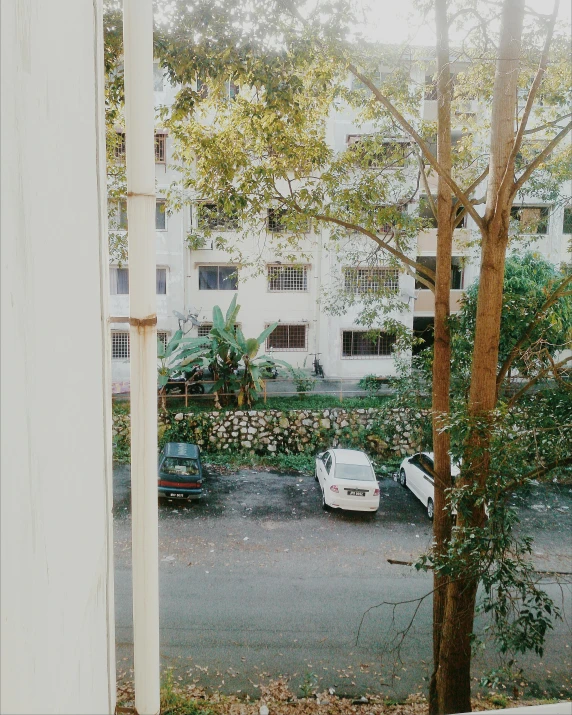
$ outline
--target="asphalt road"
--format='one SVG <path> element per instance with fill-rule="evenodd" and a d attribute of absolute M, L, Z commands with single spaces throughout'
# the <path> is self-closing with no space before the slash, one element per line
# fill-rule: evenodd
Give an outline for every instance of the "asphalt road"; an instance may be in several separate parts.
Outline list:
<path fill-rule="evenodd" d="M 431 598 L 413 602 L 431 590 L 431 577 L 406 566 L 388 564 L 388 558 L 410 562 L 431 544 L 431 526 L 419 501 L 408 491 L 389 479 L 381 481 L 382 505 L 376 515 L 322 511 L 319 488 L 312 478 L 245 471 L 230 475 L 209 474 L 207 491 L 199 503 L 162 502 L 159 508 L 161 656 L 163 667 L 173 667 L 176 673 L 211 688 L 256 695 L 259 684 L 271 677 L 286 676 L 295 690 L 305 681 L 344 694 L 359 695 L 369 692 L 401 695 L 425 689 L 431 656 Z M 539 569 L 572 572 L 572 488 L 557 486 L 537 489 L 523 501 L 522 527 L 535 536 L 534 558 Z M 132 662 L 131 557 L 131 522 L 129 500 L 129 467 L 115 468 L 116 629 L 118 672 L 128 677 Z M 572 693 L 569 676 L 572 671 L 572 602 L 570 585 L 555 584 L 550 577 L 546 587 L 561 605 L 568 620 L 558 622 L 549 637 L 544 660 L 530 656 L 524 660 L 532 696 L 545 689 L 556 695 Z M 475 659 L 475 676 L 500 665 L 489 644 Z M 409 630 L 399 649 L 400 631 Z M 393 608 L 390 602 L 413 601 Z"/>

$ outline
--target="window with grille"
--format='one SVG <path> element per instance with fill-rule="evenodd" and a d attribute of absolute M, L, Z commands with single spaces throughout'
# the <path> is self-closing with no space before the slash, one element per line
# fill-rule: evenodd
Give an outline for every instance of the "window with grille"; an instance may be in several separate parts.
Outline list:
<path fill-rule="evenodd" d="M 237 268 L 234 266 L 226 266 L 211 265 L 207 266 L 199 266 L 199 290 L 238 290 L 238 285 Z"/>
<path fill-rule="evenodd" d="M 396 336 L 382 332 L 360 331 L 342 331 L 342 357 L 372 357 L 387 356 L 391 355 L 392 348 L 396 340 Z"/>
<path fill-rule="evenodd" d="M 267 209 L 267 227 L 270 232 L 277 233 L 287 231 L 287 226 L 284 220 L 287 213 L 286 209 L 274 208 Z"/>
<path fill-rule="evenodd" d="M 572 234 L 572 207 L 564 207 L 563 221 L 563 225 L 562 230 L 564 234 Z"/>
<path fill-rule="evenodd" d="M 129 294 L 129 272 L 127 268 L 120 268 L 116 266 L 112 266 L 110 269 L 110 291 L 111 295 L 125 295 Z"/>
<path fill-rule="evenodd" d="M 372 268 L 344 268 L 344 281 L 345 291 L 352 294 L 356 294 L 377 293 L 381 291 L 389 291 L 395 293 L 399 290 L 399 270 L 395 268 L 381 267 L 376 267 Z"/>
<path fill-rule="evenodd" d="M 307 291 L 307 266 L 288 266 L 274 265 L 268 267 L 268 290 L 271 292 L 280 292 Z"/>
<path fill-rule="evenodd" d="M 117 138 L 116 142 L 114 146 L 114 151 L 115 159 L 122 162 L 125 158 L 126 148 L 125 138 L 125 134 L 117 132 Z"/>
<path fill-rule="evenodd" d="M 160 199 L 156 201 L 155 224 L 156 230 L 166 230 L 166 200 Z"/>
<path fill-rule="evenodd" d="M 156 295 L 166 295 L 167 291 L 167 268 L 156 268 Z"/>
<path fill-rule="evenodd" d="M 198 337 L 208 337 L 213 326 L 213 324 L 211 323 L 203 323 L 198 326 Z M 235 324 L 234 329 L 235 333 L 240 326 L 240 324 Z"/>
<path fill-rule="evenodd" d="M 275 329 L 268 337 L 266 341 L 266 350 L 272 349 L 282 351 L 291 351 L 298 350 L 303 351 L 307 350 L 307 325 L 301 325 L 279 324 Z"/>
<path fill-rule="evenodd" d="M 532 234 L 543 235 L 548 233 L 548 225 L 549 221 L 550 207 L 546 206 L 513 206 L 511 209 L 511 218 L 519 222 L 519 232 L 526 234 Z"/>
<path fill-rule="evenodd" d="M 198 337 L 205 337 L 209 335 L 212 328 L 212 323 L 204 323 L 198 326 Z"/>
<path fill-rule="evenodd" d="M 197 216 L 197 227 L 203 230 L 232 231 L 239 229 L 239 219 L 236 213 L 230 215 L 223 210 L 224 209 L 215 203 L 202 203 L 196 206 Z"/>
<path fill-rule="evenodd" d="M 408 142 L 396 141 L 383 141 L 374 136 L 368 135 L 347 135 L 346 141 L 348 147 L 355 155 L 356 164 L 364 168 L 395 168 L 405 166 L 407 158 L 411 153 L 411 147 Z"/>
<path fill-rule="evenodd" d="M 112 359 L 128 359 L 130 356 L 130 347 L 129 332 L 112 331 L 111 336 Z"/>
<path fill-rule="evenodd" d="M 155 154 L 155 163 L 166 163 L 166 141 L 167 135 L 162 133 L 160 134 L 155 134 L 154 140 Z"/>
<path fill-rule="evenodd" d="M 166 349 L 166 347 L 168 343 L 168 333 L 164 331 L 158 331 L 157 334 L 157 339 L 162 342 L 164 348 Z"/>

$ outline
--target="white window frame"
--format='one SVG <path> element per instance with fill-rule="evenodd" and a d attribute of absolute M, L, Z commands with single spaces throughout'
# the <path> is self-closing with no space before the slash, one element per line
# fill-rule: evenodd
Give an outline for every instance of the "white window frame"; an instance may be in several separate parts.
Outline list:
<path fill-rule="evenodd" d="M 154 148 L 155 164 L 167 164 L 167 134 L 164 132 L 156 132 L 154 135 Z"/>
<path fill-rule="evenodd" d="M 127 266 L 110 265 L 109 269 L 110 271 L 110 295 L 118 296 L 129 295 L 129 270 Z M 127 292 L 118 292 L 118 271 L 127 271 Z"/>
<path fill-rule="evenodd" d="M 198 290 L 212 292 L 221 291 L 230 292 L 237 291 L 239 282 L 238 273 L 238 266 L 234 264 L 216 263 L 200 263 L 197 265 Z M 200 288 L 200 268 L 217 268 L 217 288 Z M 236 273 L 236 287 L 232 288 L 220 288 L 221 281 L 220 278 L 220 268 L 232 268 L 234 273 Z"/>

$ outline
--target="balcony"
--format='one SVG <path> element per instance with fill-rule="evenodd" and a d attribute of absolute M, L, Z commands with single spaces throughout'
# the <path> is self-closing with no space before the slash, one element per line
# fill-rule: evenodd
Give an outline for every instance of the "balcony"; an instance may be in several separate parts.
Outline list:
<path fill-rule="evenodd" d="M 417 290 L 415 292 L 416 298 L 414 308 L 414 316 L 419 315 L 434 315 L 435 309 L 435 302 L 434 293 L 430 290 Z M 449 302 L 451 314 L 460 311 L 460 302 L 465 293 L 465 290 L 450 290 L 450 300 Z"/>
<path fill-rule="evenodd" d="M 437 228 L 421 231 L 418 235 L 418 255 L 435 255 L 437 247 Z M 455 229 L 453 239 L 453 254 L 458 255 L 462 255 L 468 252 L 467 245 L 470 239 L 471 233 L 470 229 Z"/>

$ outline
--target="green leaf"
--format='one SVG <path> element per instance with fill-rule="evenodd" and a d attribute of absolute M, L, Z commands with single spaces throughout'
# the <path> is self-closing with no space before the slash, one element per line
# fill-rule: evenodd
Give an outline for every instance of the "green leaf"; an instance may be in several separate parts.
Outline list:
<path fill-rule="evenodd" d="M 266 328 L 259 336 L 257 339 L 258 344 L 261 345 L 266 339 L 274 330 L 277 327 L 278 323 L 276 322 Z"/>

